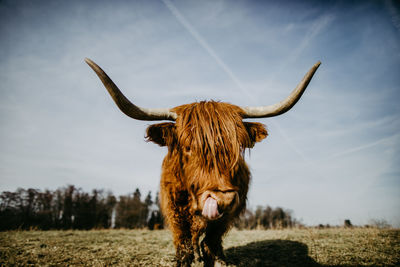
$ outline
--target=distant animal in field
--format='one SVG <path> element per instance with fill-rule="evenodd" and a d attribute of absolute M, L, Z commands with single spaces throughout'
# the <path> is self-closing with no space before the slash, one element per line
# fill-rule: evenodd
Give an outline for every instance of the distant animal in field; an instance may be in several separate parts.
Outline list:
<path fill-rule="evenodd" d="M 247 148 L 252 148 L 256 143 L 266 138 L 268 134 L 264 125 L 260 123 L 243 121 L 248 118 L 262 118 L 276 116 L 284 113 L 292 108 L 300 98 L 320 64 L 319 61 L 312 67 L 292 93 L 284 100 L 274 105 L 255 107 L 242 107 L 223 102 L 207 101 L 197 102 L 166 109 L 150 109 L 137 106 L 129 101 L 101 68 L 89 59 L 85 60 L 96 73 L 101 80 L 120 110 L 128 116 L 138 120 L 154 121 L 161 120 L 173 121 L 150 125 L 147 129 L 147 140 L 168 148 L 168 152 L 163 161 L 160 188 L 160 198 L 162 212 L 173 235 L 173 242 L 175 246 L 177 266 L 190 266 L 194 259 L 203 261 L 204 266 L 213 266 L 217 259 L 224 260 L 222 238 L 229 229 L 234 219 L 238 217 L 245 209 L 248 189 L 251 176 L 249 169 L 244 159 L 244 153 Z M 199 242 L 204 233 L 204 238 Z"/>

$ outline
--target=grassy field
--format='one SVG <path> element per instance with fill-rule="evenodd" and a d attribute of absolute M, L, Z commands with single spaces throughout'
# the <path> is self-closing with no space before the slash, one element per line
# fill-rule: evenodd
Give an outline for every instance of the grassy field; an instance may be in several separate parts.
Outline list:
<path fill-rule="evenodd" d="M 344 229 L 333 228 L 329 229 L 260 230 L 246 231 L 232 230 L 226 237 L 224 241 L 225 252 L 229 261 L 222 266 L 359 266 L 400 266 L 400 230 L 358 229 Z M 0 232 L 0 266 L 158 266 L 174 266 L 174 250 L 168 230 L 157 231 L 141 230 L 92 230 L 90 231 L 18 231 Z M 202 266 L 197 263 L 193 266 Z"/>

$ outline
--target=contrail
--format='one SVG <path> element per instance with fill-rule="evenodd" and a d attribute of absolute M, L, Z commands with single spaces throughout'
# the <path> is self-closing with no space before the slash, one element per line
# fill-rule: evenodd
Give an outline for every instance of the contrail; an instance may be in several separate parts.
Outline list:
<path fill-rule="evenodd" d="M 326 160 L 330 160 L 336 158 L 341 157 L 345 155 L 355 153 L 378 145 L 385 142 L 395 140 L 399 140 L 400 136 L 400 134 L 395 134 L 395 135 L 383 138 L 371 143 L 366 144 L 356 147 L 337 153 L 326 159 Z"/>
<path fill-rule="evenodd" d="M 299 57 L 303 52 L 310 44 L 312 40 L 326 28 L 335 18 L 334 16 L 329 14 L 330 15 L 322 15 L 315 20 L 310 26 L 308 31 L 304 35 L 304 36 L 298 44 L 283 60 L 279 61 L 278 66 L 274 69 L 274 73 L 281 73 L 286 70 L 289 66 L 293 65 L 293 62 L 296 62 Z M 265 84 L 269 84 L 275 75 L 270 75 L 270 79 Z"/>
<path fill-rule="evenodd" d="M 222 60 L 216 53 L 208 44 L 204 39 L 191 25 L 179 11 L 169 0 L 162 0 L 163 2 L 171 12 L 182 25 L 192 36 L 208 53 L 231 79 L 244 93 L 248 95 L 248 92 L 244 88 L 241 82 L 237 78 L 232 71 Z"/>

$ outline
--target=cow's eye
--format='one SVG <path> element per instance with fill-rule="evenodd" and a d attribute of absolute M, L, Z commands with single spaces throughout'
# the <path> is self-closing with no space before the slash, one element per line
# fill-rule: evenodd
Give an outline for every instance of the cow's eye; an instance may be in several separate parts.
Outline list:
<path fill-rule="evenodd" d="M 191 150 L 190 146 L 185 146 L 185 152 L 190 152 Z"/>

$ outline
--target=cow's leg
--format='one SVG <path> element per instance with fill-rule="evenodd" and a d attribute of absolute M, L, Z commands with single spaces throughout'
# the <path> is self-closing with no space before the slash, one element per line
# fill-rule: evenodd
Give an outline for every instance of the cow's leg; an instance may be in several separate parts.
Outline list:
<path fill-rule="evenodd" d="M 192 219 L 188 207 L 186 197 L 188 195 L 183 192 L 178 192 L 168 189 L 164 191 L 162 187 L 161 194 L 161 204 L 163 213 L 166 219 L 172 233 L 173 237 L 173 242 L 176 249 L 176 258 L 177 262 L 176 266 L 181 267 L 189 267 L 193 261 L 194 257 L 190 227 Z"/>
<path fill-rule="evenodd" d="M 214 266 L 215 260 L 218 259 L 225 261 L 225 256 L 223 250 L 222 243 L 222 239 L 223 235 L 227 232 L 229 225 L 225 222 L 221 222 L 217 223 L 211 222 L 208 226 L 206 230 L 206 234 L 201 244 L 201 248 L 204 262 L 204 266 Z"/>
<path fill-rule="evenodd" d="M 191 245 L 191 240 L 190 242 L 188 238 L 182 239 L 180 236 L 178 241 L 174 239 L 174 243 L 176 250 L 176 262 L 177 260 L 176 266 L 179 267 L 190 267 L 193 260 L 194 259 L 193 248 Z"/>
<path fill-rule="evenodd" d="M 206 224 L 204 220 L 200 218 L 196 217 L 195 216 L 191 227 L 192 242 L 194 253 L 195 259 L 196 261 L 200 261 L 202 260 L 201 256 L 200 251 L 199 241 L 200 237 L 205 231 Z"/>
<path fill-rule="evenodd" d="M 173 242 L 176 249 L 176 254 L 177 266 L 187 267 L 191 266 L 191 264 L 194 258 L 194 254 L 191 237 L 189 223 L 181 221 L 173 223 L 170 224 L 173 237 Z"/>

